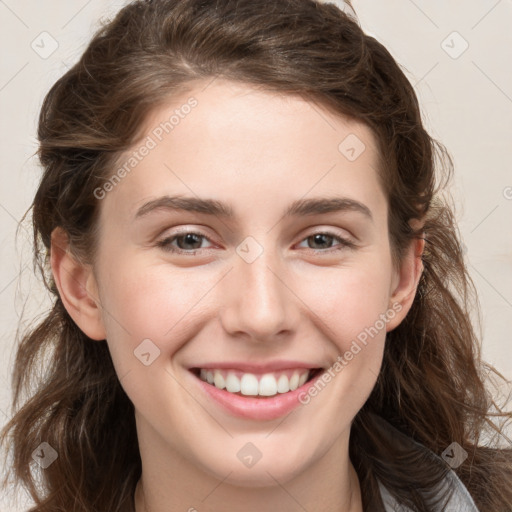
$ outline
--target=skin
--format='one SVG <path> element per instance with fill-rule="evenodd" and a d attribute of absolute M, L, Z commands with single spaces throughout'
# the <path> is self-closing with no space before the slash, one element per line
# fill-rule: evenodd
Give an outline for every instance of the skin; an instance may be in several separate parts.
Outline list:
<path fill-rule="evenodd" d="M 386 331 L 394 329 L 405 317 L 414 297 L 421 271 L 422 241 L 412 242 L 398 268 L 393 265 L 387 226 L 387 201 L 378 179 L 376 141 L 369 127 L 333 114 L 299 97 L 267 93 L 250 86 L 217 79 L 211 85 L 201 84 L 152 113 L 147 120 L 145 137 L 192 95 L 199 103 L 101 202 L 100 235 L 93 266 L 81 263 L 66 249 L 67 240 L 60 228 L 53 232 L 52 268 L 63 303 L 78 326 L 93 340 L 106 340 L 121 384 L 134 405 L 143 473 L 135 494 L 136 512 L 244 510 L 248 512 L 279 510 L 362 511 L 359 483 L 348 453 L 351 422 L 373 389 L 382 361 Z M 279 358 L 303 361 L 328 369 L 359 335 L 395 304 L 400 310 L 314 399 L 275 421 L 243 420 L 223 411 L 203 393 L 188 368 L 215 361 L 268 362 Z M 230 204 L 236 215 L 230 220 L 205 214 L 161 209 L 134 221 L 135 212 L 146 202 L 166 194 L 210 198 Z M 282 216 L 289 204 L 296 199 L 335 196 L 347 197 L 368 206 L 372 219 L 357 211 L 343 211 L 288 218 Z M 176 234 L 179 227 L 208 237 L 169 243 L 189 254 L 173 254 L 156 245 L 159 241 Z M 352 162 L 337 149 L 348 134 L 355 134 L 367 148 Z M 133 355 L 143 339 L 151 339 L 161 353 L 148 367 Z M 250 235 L 263 247 L 263 253 L 249 264 L 235 250 Z M 248 469 L 236 455 L 250 441 L 263 455 L 255 465 Z M 354 243 L 354 248 L 342 246 L 337 238 L 315 240 L 311 235 L 327 231 Z"/>

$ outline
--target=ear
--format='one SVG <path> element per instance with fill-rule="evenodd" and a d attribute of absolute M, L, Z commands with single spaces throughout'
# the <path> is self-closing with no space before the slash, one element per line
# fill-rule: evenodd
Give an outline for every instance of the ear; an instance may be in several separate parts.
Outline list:
<path fill-rule="evenodd" d="M 75 323 L 90 338 L 96 340 L 104 340 L 106 336 L 101 314 L 101 307 L 98 296 L 97 284 L 91 266 L 81 263 L 72 255 L 67 234 L 62 228 L 54 228 L 51 237 L 51 267 L 55 283 L 64 306 Z"/>
<path fill-rule="evenodd" d="M 425 243 L 424 237 L 412 240 L 404 255 L 399 269 L 396 270 L 391 284 L 390 308 L 396 312 L 395 316 L 387 322 L 386 329 L 387 333 L 399 325 L 408 313 L 412 305 L 423 270 L 422 256 Z"/>

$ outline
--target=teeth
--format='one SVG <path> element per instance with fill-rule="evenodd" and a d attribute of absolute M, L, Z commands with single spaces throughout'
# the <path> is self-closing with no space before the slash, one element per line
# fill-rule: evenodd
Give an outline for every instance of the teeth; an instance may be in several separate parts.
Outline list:
<path fill-rule="evenodd" d="M 200 369 L 200 379 L 213 385 L 219 389 L 224 389 L 231 393 L 240 393 L 246 396 L 264 396 L 269 397 L 295 390 L 306 382 L 310 375 L 310 370 L 298 370 L 263 374 L 259 376 L 249 373 L 244 373 L 237 371 L 228 371 L 216 369 L 212 370 Z"/>
<path fill-rule="evenodd" d="M 264 396 L 273 396 L 277 394 L 277 383 L 275 378 L 273 374 L 266 374 L 262 376 L 262 377 L 259 383 L 259 395 Z"/>
<path fill-rule="evenodd" d="M 258 395 L 258 381 L 255 375 L 247 373 L 242 376 L 241 382 L 241 393 L 244 395 Z"/>
<path fill-rule="evenodd" d="M 224 389 L 225 387 L 225 381 L 223 376 L 220 371 L 216 370 L 215 369 L 214 376 L 214 385 L 219 389 Z"/>
<path fill-rule="evenodd" d="M 240 379 L 235 375 L 231 372 L 228 373 L 225 383 L 227 392 L 236 393 L 241 391 L 241 388 Z"/>
<path fill-rule="evenodd" d="M 296 390 L 298 388 L 299 380 L 299 374 L 296 372 L 295 371 L 291 378 L 289 384 L 291 392 L 292 391 Z"/>
<path fill-rule="evenodd" d="M 281 375 L 278 380 L 277 383 L 277 391 L 280 393 L 285 393 L 290 391 L 289 382 L 289 378 L 285 375 Z M 305 374 L 307 379 L 307 374 Z"/>

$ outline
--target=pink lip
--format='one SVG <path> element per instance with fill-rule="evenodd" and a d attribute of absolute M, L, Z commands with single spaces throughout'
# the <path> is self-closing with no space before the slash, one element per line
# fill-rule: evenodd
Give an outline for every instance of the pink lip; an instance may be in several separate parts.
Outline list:
<path fill-rule="evenodd" d="M 314 385 L 315 381 L 321 376 L 323 372 L 319 372 L 317 376 L 294 391 L 266 398 L 256 398 L 237 395 L 217 388 L 194 375 L 196 379 L 203 391 L 226 411 L 229 413 L 242 418 L 261 421 L 277 419 L 288 414 L 300 405 L 299 396 L 306 393 L 309 388 Z M 228 367 L 232 368 L 235 364 L 230 362 Z M 211 366 L 211 368 L 221 368 L 218 366 Z M 312 368 L 309 366 L 299 366 L 306 367 Z M 242 365 L 246 367 L 249 365 Z"/>
<path fill-rule="evenodd" d="M 196 365 L 195 368 L 208 369 L 236 369 L 246 373 L 254 373 L 256 374 L 273 372 L 291 369 L 298 369 L 302 368 L 307 369 L 315 369 L 323 366 L 320 364 L 314 366 L 309 363 L 289 360 L 282 360 L 278 361 L 273 361 L 268 363 L 254 364 L 255 363 L 239 362 L 235 361 L 231 362 L 206 363 L 205 365 Z"/>

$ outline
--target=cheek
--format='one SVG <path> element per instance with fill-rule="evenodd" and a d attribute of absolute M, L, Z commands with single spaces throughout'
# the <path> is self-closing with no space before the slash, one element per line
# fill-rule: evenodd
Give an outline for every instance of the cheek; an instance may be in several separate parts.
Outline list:
<path fill-rule="evenodd" d="M 385 339 L 386 314 L 388 301 L 387 288 L 373 278 L 370 273 L 359 273 L 355 272 L 340 281 L 337 291 L 318 295 L 316 312 L 325 326 L 323 331 L 333 342 L 338 355 L 331 369 L 330 375 L 334 378 L 339 389 L 337 396 L 343 395 L 347 397 L 342 415 L 355 415 L 366 399 L 373 387 L 381 365 Z M 333 402 L 333 411 L 338 410 Z"/>
<path fill-rule="evenodd" d="M 163 341 L 177 338 L 176 334 L 183 323 L 188 324 L 197 314 L 196 308 L 208 287 L 208 278 L 200 276 L 200 272 L 193 273 L 182 269 L 171 269 L 162 265 L 151 267 L 133 264 L 126 264 L 112 270 L 104 282 L 102 302 L 106 311 L 107 333 L 112 340 L 120 338 L 129 339 L 131 343 L 136 345 L 144 339 L 151 339 L 163 350 L 168 350 Z"/>
<path fill-rule="evenodd" d="M 173 407 L 168 401 L 169 396 L 179 396 L 185 407 L 193 407 L 193 402 L 185 403 L 189 398 L 183 391 L 180 385 L 173 377 L 172 356 L 201 330 L 205 317 L 201 310 L 200 302 L 205 293 L 216 281 L 211 275 L 212 283 L 205 277 L 201 278 L 181 269 L 170 271 L 168 266 L 156 266 L 138 265 L 128 261 L 119 263 L 115 268 L 105 269 L 102 291 L 103 316 L 105 324 L 109 349 L 116 372 L 125 391 L 137 408 L 147 417 L 170 414 Z"/>
<path fill-rule="evenodd" d="M 117 259 L 113 258 L 111 265 L 104 264 L 100 277 L 100 296 L 103 309 L 102 317 L 107 335 L 108 346 L 117 375 L 131 398 L 136 402 L 140 399 L 144 402 L 143 391 L 155 379 L 169 378 L 163 371 L 169 370 L 169 360 L 185 341 L 194 335 L 191 329 L 200 329 L 197 306 L 203 293 L 203 284 L 195 278 L 199 289 L 189 274 L 181 269 L 169 270 L 169 266 L 157 265 L 148 266 L 133 258 Z M 123 381 L 125 375 L 130 376 Z"/>
<path fill-rule="evenodd" d="M 391 306 L 389 302 L 389 296 L 391 272 L 387 270 L 391 267 L 382 259 L 368 264 L 343 268 L 317 269 L 308 276 L 297 276 L 293 289 L 312 313 L 311 318 L 317 318 L 319 330 L 323 327 L 327 339 L 335 340 L 340 350 L 345 350 L 347 344 L 361 333 L 375 325 L 379 331 L 383 328 L 381 318 Z"/>

